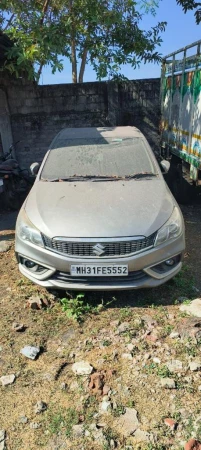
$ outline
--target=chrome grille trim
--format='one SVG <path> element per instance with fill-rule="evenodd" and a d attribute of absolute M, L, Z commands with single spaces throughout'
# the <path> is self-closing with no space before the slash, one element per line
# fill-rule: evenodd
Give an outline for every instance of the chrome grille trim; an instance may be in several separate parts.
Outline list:
<path fill-rule="evenodd" d="M 156 234 L 156 232 L 148 237 L 141 236 L 122 238 L 113 238 L 109 239 L 105 238 L 94 238 L 90 239 L 85 238 L 81 239 L 60 237 L 56 237 L 52 239 L 44 235 L 42 235 L 45 247 L 50 250 L 57 253 L 71 257 L 76 258 L 80 258 L 101 259 L 131 256 L 151 249 L 154 245 Z M 103 255 L 98 256 L 93 253 L 93 246 L 100 243 L 105 247 L 105 251 Z"/>

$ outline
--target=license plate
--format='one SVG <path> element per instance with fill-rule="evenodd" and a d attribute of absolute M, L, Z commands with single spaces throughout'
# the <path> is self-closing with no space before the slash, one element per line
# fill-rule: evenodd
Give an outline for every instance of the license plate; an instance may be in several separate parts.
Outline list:
<path fill-rule="evenodd" d="M 128 276 L 128 266 L 126 265 L 71 265 L 71 276 L 85 276 L 89 277 L 98 276 Z"/>

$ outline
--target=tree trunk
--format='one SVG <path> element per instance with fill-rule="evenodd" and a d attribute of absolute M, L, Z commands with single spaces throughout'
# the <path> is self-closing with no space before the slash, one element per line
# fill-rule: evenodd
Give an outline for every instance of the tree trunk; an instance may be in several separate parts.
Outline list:
<path fill-rule="evenodd" d="M 71 16 L 72 21 L 72 25 L 71 44 L 71 54 L 72 72 L 72 79 L 73 83 L 77 83 L 77 66 L 76 49 L 76 45 L 75 38 L 76 34 L 75 30 L 73 12 L 73 0 L 69 0 L 69 12 Z"/>
<path fill-rule="evenodd" d="M 45 64 L 42 63 L 41 62 L 38 72 L 37 76 L 38 74 L 38 82 L 39 80 L 42 72 L 43 66 Z"/>
<path fill-rule="evenodd" d="M 84 71 L 85 71 L 86 63 L 87 55 L 88 51 L 86 47 L 85 46 L 83 53 L 81 64 L 79 76 L 79 83 L 83 83 Z"/>
<path fill-rule="evenodd" d="M 75 40 L 73 37 L 71 44 L 71 51 L 72 67 L 72 79 L 73 83 L 77 83 L 77 66 L 76 53 L 76 49 Z"/>

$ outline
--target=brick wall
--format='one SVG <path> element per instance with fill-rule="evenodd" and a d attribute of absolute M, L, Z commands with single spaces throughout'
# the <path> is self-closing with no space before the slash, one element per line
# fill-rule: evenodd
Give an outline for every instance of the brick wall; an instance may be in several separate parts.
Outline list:
<path fill-rule="evenodd" d="M 144 133 L 154 149 L 158 147 L 159 95 L 160 84 L 158 79 L 140 80 L 117 84 L 112 82 L 100 82 L 86 83 L 74 85 L 72 84 L 37 86 L 22 80 L 0 79 L 0 86 L 6 93 L 14 142 L 21 141 L 16 148 L 17 156 L 21 165 L 27 167 L 34 161 L 41 160 L 54 136 L 64 127 L 108 126 L 123 125 L 134 125 L 140 128 Z"/>

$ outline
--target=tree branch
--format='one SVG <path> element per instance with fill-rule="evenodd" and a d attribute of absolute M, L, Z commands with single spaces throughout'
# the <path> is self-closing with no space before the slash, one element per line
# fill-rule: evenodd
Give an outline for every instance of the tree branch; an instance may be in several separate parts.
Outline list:
<path fill-rule="evenodd" d="M 11 24 L 13 19 L 15 15 L 14 13 L 13 13 L 7 23 L 7 24 L 3 30 L 5 32 Z"/>

